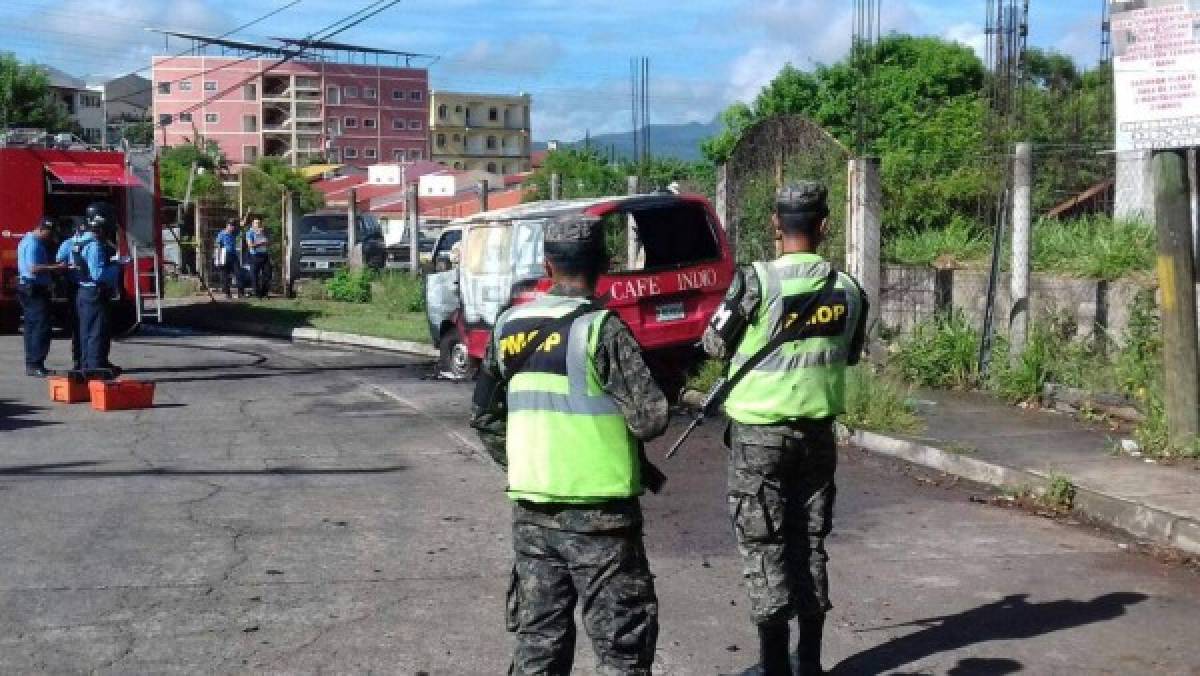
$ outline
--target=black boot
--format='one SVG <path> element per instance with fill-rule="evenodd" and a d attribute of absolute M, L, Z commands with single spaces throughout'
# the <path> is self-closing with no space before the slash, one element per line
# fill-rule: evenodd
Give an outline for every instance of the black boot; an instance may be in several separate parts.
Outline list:
<path fill-rule="evenodd" d="M 790 635 L 788 622 L 782 622 L 758 626 L 760 649 L 761 676 L 792 676 L 789 649 Z"/>
<path fill-rule="evenodd" d="M 826 674 L 821 665 L 821 653 L 823 637 L 824 614 L 800 619 L 799 635 L 797 644 L 798 676 L 818 676 Z"/>

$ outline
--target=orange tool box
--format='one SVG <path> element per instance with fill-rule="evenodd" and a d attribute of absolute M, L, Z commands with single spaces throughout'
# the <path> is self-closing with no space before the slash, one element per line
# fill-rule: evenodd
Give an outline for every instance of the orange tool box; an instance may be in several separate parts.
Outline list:
<path fill-rule="evenodd" d="M 77 375 L 69 375 L 65 376 L 54 376 L 47 379 L 51 402 L 72 403 L 86 402 L 90 400 L 90 394 L 87 382 Z"/>
<path fill-rule="evenodd" d="M 115 380 L 111 381 L 93 380 L 88 383 L 91 397 L 91 404 L 94 409 L 100 411 L 107 411 L 149 408 L 153 406 L 155 383 L 130 380 Z"/>

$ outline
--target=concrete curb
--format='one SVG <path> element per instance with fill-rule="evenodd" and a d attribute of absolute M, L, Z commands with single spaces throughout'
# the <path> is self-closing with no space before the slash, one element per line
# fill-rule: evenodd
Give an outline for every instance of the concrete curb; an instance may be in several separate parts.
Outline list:
<path fill-rule="evenodd" d="M 293 329 L 252 322 L 224 321 L 208 321 L 190 326 L 207 331 L 226 331 L 234 333 L 276 338 L 297 342 L 348 347 L 358 347 L 435 358 L 440 356 L 439 351 L 432 346 L 414 342 L 328 331 L 310 328 L 297 328 Z"/>
<path fill-rule="evenodd" d="M 932 446 L 865 431 L 852 431 L 848 442 L 865 450 L 984 484 L 1009 489 L 1028 489 L 1038 492 L 1044 491 L 1050 482 L 1047 474 L 1037 471 L 1012 468 L 957 454 Z M 1073 508 L 1085 516 L 1123 531 L 1137 538 L 1177 548 L 1190 554 L 1200 555 L 1200 521 L 1086 487 L 1077 485 Z"/>

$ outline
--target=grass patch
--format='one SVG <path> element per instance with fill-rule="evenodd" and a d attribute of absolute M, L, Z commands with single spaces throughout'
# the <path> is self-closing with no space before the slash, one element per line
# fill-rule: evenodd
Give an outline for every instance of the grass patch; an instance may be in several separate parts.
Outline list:
<path fill-rule="evenodd" d="M 297 299 L 272 299 L 230 303 L 196 303 L 164 310 L 166 320 L 170 323 L 220 330 L 223 322 L 252 323 L 285 329 L 310 328 L 430 344 L 427 320 L 423 313 L 398 312 L 378 304 L 343 303 L 325 300 Z"/>
<path fill-rule="evenodd" d="M 911 335 L 894 347 L 889 366 L 903 379 L 918 386 L 953 389 L 967 389 L 976 381 L 978 354 L 980 339 L 979 333 L 960 311 L 939 317 L 933 322 L 919 324 Z"/>
<path fill-rule="evenodd" d="M 405 272 L 393 271 L 383 271 L 374 285 L 373 302 L 381 305 L 393 312 L 404 313 L 423 313 L 426 308 L 424 283 L 422 278 L 413 276 Z"/>
<path fill-rule="evenodd" d="M 1032 235 L 1031 263 L 1034 270 L 1090 278 L 1112 280 L 1135 273 L 1152 271 L 1155 260 L 1155 233 L 1152 225 L 1134 220 L 1096 216 L 1064 221 L 1044 219 L 1035 224 Z"/>
<path fill-rule="evenodd" d="M 847 370 L 846 405 L 847 412 L 843 417 L 843 423 L 852 428 L 885 433 L 912 433 L 920 430 L 923 426 L 912 402 L 909 388 L 884 375 L 876 374 L 869 366 L 861 365 Z"/>
<path fill-rule="evenodd" d="M 1076 488 L 1070 478 L 1058 472 L 1051 472 L 1045 491 L 1040 497 L 1047 506 L 1064 511 L 1070 511 L 1073 507 L 1076 494 Z"/>
<path fill-rule="evenodd" d="M 186 298 L 191 297 L 197 294 L 201 291 L 199 280 L 194 277 L 182 277 L 177 276 L 165 278 L 164 282 L 163 291 L 164 297 L 170 299 Z"/>
<path fill-rule="evenodd" d="M 990 238 L 977 226 L 964 219 L 955 219 L 944 228 L 927 230 L 907 230 L 884 239 L 883 258 L 887 262 L 918 266 L 928 266 L 941 259 L 958 263 L 973 262 L 986 259 L 991 249 Z"/>
<path fill-rule="evenodd" d="M 1036 272 L 1109 280 L 1152 271 L 1155 259 L 1155 233 L 1152 225 L 1141 221 L 1100 216 L 1089 216 L 1071 220 L 1041 219 L 1032 227 L 1031 266 Z M 943 228 L 901 232 L 887 237 L 883 243 L 883 257 L 886 262 L 920 266 L 932 265 L 937 261 L 960 264 L 983 264 L 988 260 L 991 250 L 991 233 L 989 229 L 962 219 L 956 219 Z M 1011 242 L 1005 241 L 1002 265 L 1009 267 Z"/>
<path fill-rule="evenodd" d="M 708 359 L 699 363 L 687 380 L 686 388 L 707 393 L 711 388 L 725 373 L 726 363 L 720 360 Z"/>

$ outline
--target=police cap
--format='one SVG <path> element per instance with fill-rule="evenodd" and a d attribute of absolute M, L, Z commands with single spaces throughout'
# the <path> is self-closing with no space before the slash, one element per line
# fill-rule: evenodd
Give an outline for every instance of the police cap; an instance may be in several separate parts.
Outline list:
<path fill-rule="evenodd" d="M 775 204 L 776 211 L 781 214 L 815 214 L 827 216 L 829 212 L 827 201 L 828 191 L 826 187 L 817 181 L 800 181 L 786 185 L 777 192 Z"/>

